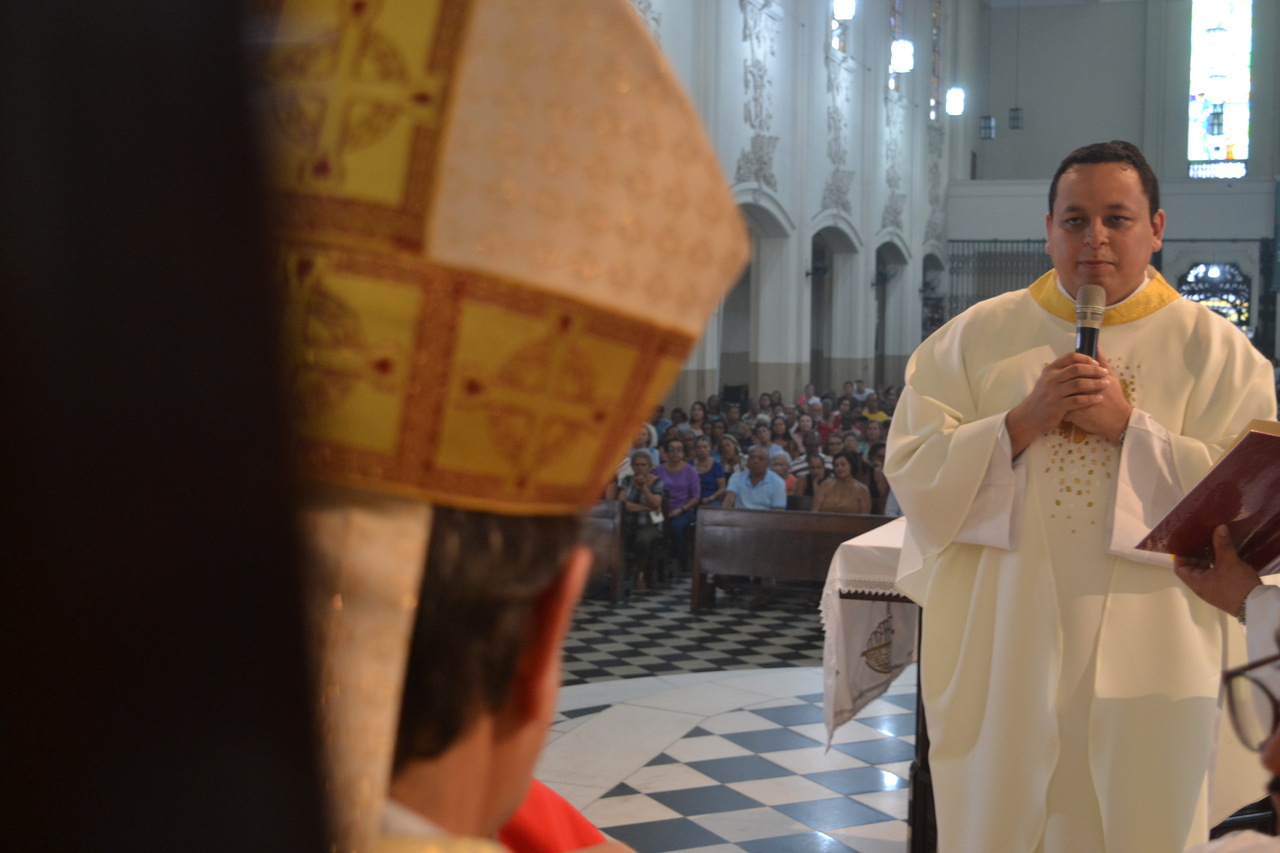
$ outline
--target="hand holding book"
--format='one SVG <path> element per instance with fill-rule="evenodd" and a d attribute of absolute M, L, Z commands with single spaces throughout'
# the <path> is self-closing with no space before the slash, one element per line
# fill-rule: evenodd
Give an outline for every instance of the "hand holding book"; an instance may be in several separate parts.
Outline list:
<path fill-rule="evenodd" d="M 1223 524 L 1216 527 L 1213 533 L 1213 560 L 1207 561 L 1177 555 L 1174 562 L 1176 574 L 1191 590 L 1208 603 L 1230 614 L 1239 614 L 1243 612 L 1243 603 L 1253 588 L 1260 584 L 1256 570 L 1239 557 L 1227 526 Z"/>
<path fill-rule="evenodd" d="M 1212 561 L 1215 553 L 1214 530 L 1224 524 L 1228 531 L 1228 544 L 1234 543 L 1240 559 L 1260 573 L 1269 573 L 1280 569 L 1276 564 L 1280 554 L 1280 423 L 1254 419 L 1209 471 L 1151 531 L 1138 545 L 1140 549 L 1177 555 L 1188 560 Z"/>

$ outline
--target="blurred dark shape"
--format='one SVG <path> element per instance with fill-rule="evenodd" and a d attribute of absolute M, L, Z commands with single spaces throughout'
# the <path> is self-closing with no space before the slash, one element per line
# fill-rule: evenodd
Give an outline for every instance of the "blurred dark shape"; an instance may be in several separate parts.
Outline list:
<path fill-rule="evenodd" d="M 300 583 L 279 383 L 276 299 L 269 281 L 267 241 L 238 5 L 174 0 L 165 3 L 48 1 L 0 3 L 0 170 L 0 606 L 0 839 L 8 850 L 280 851 L 325 849 L 320 785 L 314 746 Z"/>

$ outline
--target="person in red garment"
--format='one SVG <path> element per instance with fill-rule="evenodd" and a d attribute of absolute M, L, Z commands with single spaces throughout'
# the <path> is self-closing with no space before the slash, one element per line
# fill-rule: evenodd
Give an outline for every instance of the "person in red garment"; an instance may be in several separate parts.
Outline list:
<path fill-rule="evenodd" d="M 626 851 L 631 849 L 620 842 L 609 840 L 575 808 L 557 793 L 534 778 L 524 801 L 499 832 L 498 840 L 513 853 L 561 853 L 588 848 L 598 848 L 602 853 L 606 850 Z"/>

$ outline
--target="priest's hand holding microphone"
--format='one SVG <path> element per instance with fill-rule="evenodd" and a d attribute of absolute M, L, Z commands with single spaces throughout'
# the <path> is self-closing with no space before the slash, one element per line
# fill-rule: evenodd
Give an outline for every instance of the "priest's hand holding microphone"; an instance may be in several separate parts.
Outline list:
<path fill-rule="evenodd" d="M 1119 380 L 1097 346 L 1106 297 L 1104 289 L 1096 285 L 1082 285 L 1076 299 L 1077 328 L 1076 351 L 1064 355 L 1044 367 L 1034 387 L 1025 399 L 1007 414 L 1006 422 L 1015 458 L 1039 435 L 1065 422 L 1115 442 L 1121 440 L 1133 408 L 1124 397 Z"/>

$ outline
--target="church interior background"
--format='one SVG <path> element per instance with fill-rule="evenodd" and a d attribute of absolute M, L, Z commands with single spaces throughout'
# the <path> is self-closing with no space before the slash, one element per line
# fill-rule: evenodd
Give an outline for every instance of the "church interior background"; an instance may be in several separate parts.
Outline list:
<path fill-rule="evenodd" d="M 1025 286 L 1050 266 L 1044 245 L 1048 182 L 1061 158 L 1081 144 L 1123 138 L 1142 148 L 1159 177 L 1169 227 L 1155 263 L 1174 286 L 1232 318 L 1268 357 L 1276 347 L 1277 162 L 1280 149 L 1276 57 L 1260 46 L 1280 44 L 1280 3 L 1264 0 L 701 0 L 632 0 L 684 82 L 710 134 L 753 238 L 751 263 L 711 321 L 666 403 L 683 406 L 710 395 L 780 390 L 789 399 L 811 380 L 820 392 L 859 378 L 874 386 L 900 385 L 907 358 L 926 335 L 979 299 Z M 618 604 L 584 600 L 565 648 L 565 688 L 537 775 L 583 810 L 589 820 L 642 853 L 818 853 L 905 853 L 908 849 L 908 775 L 915 744 L 915 666 L 825 743 L 821 626 L 811 600 L 782 596 L 762 610 L 729 593 L 712 609 L 689 614 L 687 587 L 676 583 Z"/>
<path fill-rule="evenodd" d="M 1076 146 L 1109 139 L 1127 139 L 1142 148 L 1160 179 L 1169 226 L 1156 266 L 1186 293 L 1230 315 L 1269 357 L 1275 350 L 1276 175 L 1280 140 L 1276 55 L 1257 46 L 1280 43 L 1280 4 L 1256 0 L 835 0 L 633 0 L 702 113 L 753 237 L 752 263 L 712 321 L 667 401 L 681 405 L 730 389 L 795 393 L 811 379 L 820 391 L 860 377 L 877 386 L 899 385 L 908 356 L 928 333 L 978 299 L 1023 286 L 1049 267 L 1043 248 L 1047 185 L 1059 160 Z"/>

